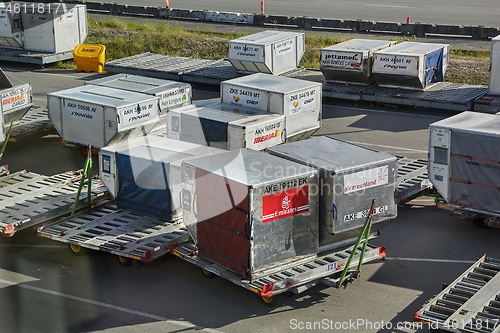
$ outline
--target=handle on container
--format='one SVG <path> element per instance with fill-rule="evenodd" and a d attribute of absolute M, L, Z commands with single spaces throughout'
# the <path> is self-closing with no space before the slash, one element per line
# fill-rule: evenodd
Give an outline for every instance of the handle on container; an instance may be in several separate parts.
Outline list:
<path fill-rule="evenodd" d="M 332 219 L 336 221 L 338 216 L 338 213 L 335 203 L 332 203 Z"/>

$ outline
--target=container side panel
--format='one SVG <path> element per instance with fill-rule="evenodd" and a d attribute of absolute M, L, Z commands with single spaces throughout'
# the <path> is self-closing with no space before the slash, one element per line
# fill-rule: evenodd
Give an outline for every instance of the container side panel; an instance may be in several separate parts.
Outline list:
<path fill-rule="evenodd" d="M 444 80 L 443 63 L 443 50 L 441 49 L 433 52 L 427 53 L 425 60 L 425 84 L 426 86 L 432 83 L 441 82 Z"/>

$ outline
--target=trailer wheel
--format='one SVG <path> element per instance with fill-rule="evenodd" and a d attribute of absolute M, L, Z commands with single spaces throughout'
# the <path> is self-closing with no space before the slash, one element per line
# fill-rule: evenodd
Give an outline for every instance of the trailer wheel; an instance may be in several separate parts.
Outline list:
<path fill-rule="evenodd" d="M 8 244 L 12 244 L 12 243 L 16 242 L 17 236 L 16 238 L 17 233 L 12 236 L 8 236 L 3 233 L 0 234 L 1 235 L 0 237 L 4 243 Z"/>
<path fill-rule="evenodd" d="M 488 226 L 484 224 L 485 220 L 483 217 L 478 217 L 474 219 L 473 222 L 477 227 L 482 228 L 487 228 Z"/>
<path fill-rule="evenodd" d="M 82 254 L 83 250 L 79 245 L 69 243 L 68 246 L 69 251 L 73 254 L 73 255 L 78 256 Z"/>
<path fill-rule="evenodd" d="M 216 276 L 215 275 L 215 274 L 203 268 L 202 269 L 202 273 L 204 277 L 205 275 L 205 277 L 210 279 Z"/>
<path fill-rule="evenodd" d="M 119 262 L 122 266 L 127 267 L 132 265 L 132 259 L 127 257 L 119 256 L 118 257 Z"/>
<path fill-rule="evenodd" d="M 269 307 L 275 307 L 278 301 L 278 296 L 276 295 L 272 295 L 274 296 L 267 297 L 261 296 L 260 298 L 263 304 Z"/>

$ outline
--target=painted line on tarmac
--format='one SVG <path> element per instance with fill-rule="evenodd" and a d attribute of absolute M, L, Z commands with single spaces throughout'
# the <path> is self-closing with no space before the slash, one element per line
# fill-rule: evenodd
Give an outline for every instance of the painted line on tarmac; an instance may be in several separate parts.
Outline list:
<path fill-rule="evenodd" d="M 23 284 L 19 284 L 11 281 L 0 279 L 0 283 L 12 286 L 15 286 L 26 289 L 39 292 L 46 294 L 65 298 L 110 309 L 135 315 L 180 326 L 189 329 L 193 329 L 198 330 L 203 332 L 216 333 L 223 333 L 223 332 L 216 330 L 195 325 L 187 321 L 183 321 L 173 320 L 159 316 L 147 313 L 113 305 L 80 297 L 75 296 L 54 291 L 45 289 Z"/>
<path fill-rule="evenodd" d="M 405 151 L 409 151 L 419 153 L 428 153 L 428 151 L 427 150 L 423 150 L 408 148 L 392 146 L 382 145 L 369 143 L 359 142 L 355 142 L 351 141 L 351 143 L 362 145 L 368 145 L 373 146 L 390 149 L 396 149 Z"/>
<path fill-rule="evenodd" d="M 476 262 L 477 261 L 467 260 L 437 259 L 416 258 L 412 258 L 394 257 L 388 257 L 385 259 L 389 260 L 402 261 L 422 262 L 443 263 L 467 264 L 472 264 Z"/>
<path fill-rule="evenodd" d="M 413 9 L 418 8 L 413 6 L 399 5 L 394 5 L 376 4 L 365 4 L 365 6 L 372 7 L 377 7 L 394 8 L 409 8 Z"/>
<path fill-rule="evenodd" d="M 20 247 L 39 248 L 64 248 L 67 246 L 61 245 L 42 245 L 24 244 L 0 244 L 0 247 Z"/>

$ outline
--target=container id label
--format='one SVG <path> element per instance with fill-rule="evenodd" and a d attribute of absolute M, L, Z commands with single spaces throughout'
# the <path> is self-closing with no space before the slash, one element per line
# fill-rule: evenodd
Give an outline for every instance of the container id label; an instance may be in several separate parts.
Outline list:
<path fill-rule="evenodd" d="M 145 102 L 136 104 L 138 105 L 132 106 L 122 110 L 121 113 L 123 121 L 122 126 L 126 127 L 146 122 L 156 117 L 155 103 L 151 101 L 152 102 Z"/>
<path fill-rule="evenodd" d="M 316 106 L 316 91 L 317 90 L 313 89 L 308 91 L 304 91 L 290 96 L 289 105 L 289 114 L 292 115 L 300 113 L 305 111 L 314 110 Z"/>
<path fill-rule="evenodd" d="M 284 119 L 282 118 L 278 121 L 272 122 L 257 128 L 253 132 L 247 133 L 246 138 L 247 142 L 246 147 L 258 149 L 276 145 L 281 143 L 285 140 L 282 137 L 282 132 L 284 128 Z"/>
<path fill-rule="evenodd" d="M 65 100 L 64 104 L 70 118 L 96 123 L 98 122 L 98 109 L 96 106 L 85 103 Z"/>
<path fill-rule="evenodd" d="M 234 105 L 256 109 L 260 109 L 261 103 L 261 93 L 256 91 L 247 90 L 238 88 L 229 87 L 227 91 L 228 91 L 228 97 L 225 97 L 225 102 Z"/>
<path fill-rule="evenodd" d="M 189 102 L 188 96 L 189 90 L 189 88 L 185 87 L 187 88 L 181 88 L 162 94 L 160 101 L 160 108 L 162 109 L 171 107 L 184 104 L 185 103 Z"/>
<path fill-rule="evenodd" d="M 309 186 L 303 186 L 301 187 L 291 189 L 284 191 L 263 196 L 262 209 L 262 222 L 267 223 L 276 220 L 304 213 L 309 212 Z"/>
<path fill-rule="evenodd" d="M 361 68 L 362 57 L 362 53 L 345 53 L 333 51 L 322 51 L 321 56 L 321 66 L 329 66 L 341 68 L 356 69 Z"/>
<path fill-rule="evenodd" d="M 397 56 L 389 56 L 379 55 L 377 59 L 378 63 L 378 68 L 387 71 L 407 72 L 412 73 L 416 67 L 415 62 L 416 64 L 416 59 L 412 58 Z"/>
<path fill-rule="evenodd" d="M 294 40 L 290 39 L 291 40 L 284 41 L 274 44 L 274 51 L 277 56 L 280 56 L 285 54 L 290 53 L 293 51 Z"/>
<path fill-rule="evenodd" d="M 263 62 L 263 50 L 260 46 L 251 45 L 231 44 L 230 42 L 229 49 L 229 58 L 232 59 L 239 60 L 252 61 Z"/>
<path fill-rule="evenodd" d="M 343 222 L 347 222 L 359 219 L 366 219 L 368 216 L 369 210 L 364 210 L 362 211 L 353 213 L 345 215 L 344 214 Z M 382 214 L 388 211 L 388 207 L 387 205 L 385 206 L 375 207 L 373 212 L 373 216 L 374 215 Z"/>
<path fill-rule="evenodd" d="M 389 169 L 388 165 L 379 167 L 365 170 L 350 174 L 344 175 L 344 193 L 346 194 L 382 185 L 388 184 L 389 173 Z"/>
<path fill-rule="evenodd" d="M 3 93 L 2 92 L 1 97 L 2 109 L 4 112 L 24 105 L 28 105 L 29 87 L 24 87 Z"/>

